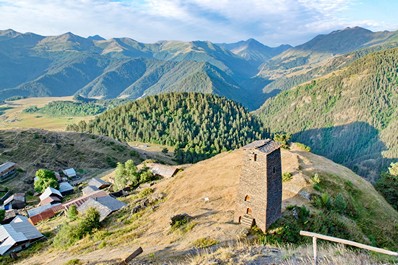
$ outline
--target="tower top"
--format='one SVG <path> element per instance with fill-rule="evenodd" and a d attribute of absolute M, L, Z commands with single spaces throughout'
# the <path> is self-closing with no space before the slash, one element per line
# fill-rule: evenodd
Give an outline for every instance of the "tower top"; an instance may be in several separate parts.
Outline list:
<path fill-rule="evenodd" d="M 251 143 L 243 147 L 244 150 L 257 149 L 262 152 L 268 154 L 280 148 L 280 144 L 270 139 L 266 139 L 264 140 L 258 140 Z"/>

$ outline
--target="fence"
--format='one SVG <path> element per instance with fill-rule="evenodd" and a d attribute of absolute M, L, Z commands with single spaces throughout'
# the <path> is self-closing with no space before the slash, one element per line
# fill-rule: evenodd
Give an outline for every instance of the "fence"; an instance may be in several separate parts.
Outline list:
<path fill-rule="evenodd" d="M 300 235 L 305 236 L 312 237 L 313 239 L 314 264 L 317 265 L 317 239 L 320 239 L 352 246 L 384 254 L 398 257 L 398 252 L 395 252 L 379 248 L 378 248 L 363 244 L 352 241 L 324 235 L 305 231 L 300 231 Z"/>

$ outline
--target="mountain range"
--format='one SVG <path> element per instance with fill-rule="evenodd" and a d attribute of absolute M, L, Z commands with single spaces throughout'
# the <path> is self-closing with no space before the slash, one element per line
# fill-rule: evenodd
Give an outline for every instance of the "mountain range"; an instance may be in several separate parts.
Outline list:
<path fill-rule="evenodd" d="M 388 45 L 396 47 L 397 32 L 374 32 L 356 27 L 333 32 L 326 35 L 320 35 L 306 43 L 295 47 L 287 45 L 271 48 L 253 39 L 231 43 L 216 44 L 208 41 L 161 41 L 150 44 L 142 43 L 129 38 L 119 38 L 105 39 L 97 35 L 92 37 L 84 38 L 69 32 L 58 36 L 42 36 L 32 33 L 20 33 L 10 29 L 0 31 L 0 100 L 15 96 L 61 96 L 80 95 L 84 97 L 105 99 L 114 98 L 129 98 L 133 99 L 165 92 L 195 92 L 212 93 L 232 99 L 241 103 L 250 110 L 258 109 L 267 98 L 317 76 L 337 69 L 352 59 L 349 55 L 341 58 L 341 55 L 367 48 L 376 49 Z"/>

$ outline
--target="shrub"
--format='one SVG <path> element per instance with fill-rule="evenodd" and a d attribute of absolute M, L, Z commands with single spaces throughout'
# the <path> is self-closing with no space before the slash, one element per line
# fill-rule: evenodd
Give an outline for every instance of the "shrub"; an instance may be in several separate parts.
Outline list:
<path fill-rule="evenodd" d="M 79 265 L 83 263 L 79 260 L 81 259 L 73 259 L 71 260 L 67 261 L 69 262 L 64 263 L 64 265 Z"/>
<path fill-rule="evenodd" d="M 163 148 L 161 151 L 162 153 L 167 154 L 168 153 L 168 149 L 167 148 Z"/>
<path fill-rule="evenodd" d="M 281 144 L 281 147 L 285 149 L 289 149 L 289 142 L 291 138 L 291 134 L 285 133 L 276 133 L 273 138 L 274 140 L 280 144 Z"/>
<path fill-rule="evenodd" d="M 56 248 L 64 249 L 72 245 L 76 242 L 81 239 L 86 235 L 92 233 L 93 229 L 99 228 L 100 224 L 99 220 L 100 216 L 99 212 L 95 208 L 90 208 L 83 217 L 79 218 L 76 222 L 71 223 L 67 223 L 62 226 L 60 230 L 55 237 L 53 243 Z"/>
<path fill-rule="evenodd" d="M 67 217 L 71 220 L 75 220 L 77 217 L 78 213 L 76 205 L 72 205 L 68 210 L 67 213 Z"/>
<path fill-rule="evenodd" d="M 200 238 L 193 242 L 193 245 L 197 248 L 204 248 L 209 247 L 215 245 L 219 243 L 217 240 L 207 237 L 203 238 Z"/>
<path fill-rule="evenodd" d="M 333 202 L 333 208 L 338 212 L 342 214 L 345 213 L 345 212 L 347 208 L 347 203 L 345 199 L 341 193 L 339 193 L 335 198 Z"/>
<path fill-rule="evenodd" d="M 285 182 L 289 181 L 293 178 L 292 173 L 288 172 L 284 172 L 282 175 L 282 181 Z"/>
<path fill-rule="evenodd" d="M 304 151 L 311 152 L 311 147 L 308 146 L 302 143 L 296 143 L 297 148 L 298 148 Z"/>

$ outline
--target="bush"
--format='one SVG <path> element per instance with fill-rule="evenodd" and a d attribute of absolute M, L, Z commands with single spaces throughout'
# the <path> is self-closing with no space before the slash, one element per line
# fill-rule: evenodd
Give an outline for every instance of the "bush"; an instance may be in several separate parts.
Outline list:
<path fill-rule="evenodd" d="M 333 208 L 338 212 L 341 214 L 344 214 L 346 211 L 347 207 L 347 203 L 345 199 L 341 193 L 339 193 L 335 198 L 333 202 Z"/>
<path fill-rule="evenodd" d="M 167 154 L 168 153 L 168 149 L 167 148 L 163 148 L 161 151 L 162 153 Z"/>
<path fill-rule="evenodd" d="M 293 177 L 292 178 L 292 173 L 288 172 L 284 172 L 282 175 L 282 181 L 285 182 L 290 181 Z"/>
<path fill-rule="evenodd" d="M 380 179 L 376 182 L 375 186 L 377 190 L 381 193 L 388 203 L 390 203 L 397 211 L 398 209 L 398 176 L 394 176 L 390 172 L 395 172 L 393 168 L 391 171 L 382 173 Z"/>
<path fill-rule="evenodd" d="M 281 147 L 285 149 L 289 149 L 289 142 L 291 138 L 291 134 L 285 133 L 276 133 L 273 138 L 274 140 L 280 144 L 281 144 Z"/>
<path fill-rule="evenodd" d="M 86 234 L 91 234 L 93 230 L 99 228 L 100 224 L 99 220 L 100 216 L 99 212 L 95 208 L 90 208 L 83 217 L 79 218 L 74 222 L 64 224 L 59 231 L 55 237 L 53 243 L 56 248 L 65 249 L 84 237 Z"/>
<path fill-rule="evenodd" d="M 73 220 L 75 220 L 77 217 L 78 213 L 76 205 L 73 205 L 68 209 L 67 214 L 68 219 Z"/>
<path fill-rule="evenodd" d="M 200 238 L 193 242 L 193 245 L 197 248 L 204 248 L 209 247 L 215 245 L 219 243 L 217 240 L 207 237 L 203 238 Z"/>
<path fill-rule="evenodd" d="M 311 147 L 308 146 L 302 143 L 296 143 L 297 148 L 298 148 L 304 151 L 311 152 Z"/>

